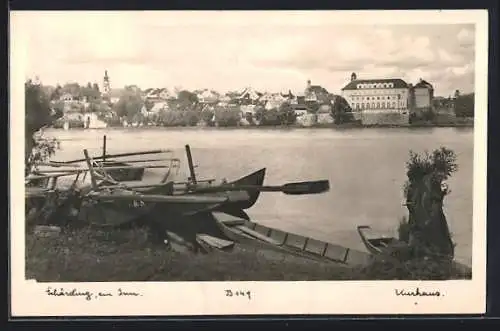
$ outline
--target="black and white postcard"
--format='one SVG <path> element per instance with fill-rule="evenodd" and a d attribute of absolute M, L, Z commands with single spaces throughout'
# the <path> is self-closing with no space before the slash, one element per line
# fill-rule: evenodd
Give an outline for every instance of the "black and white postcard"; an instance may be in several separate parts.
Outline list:
<path fill-rule="evenodd" d="M 11 11 L 10 16 L 10 218 L 11 304 L 13 317 L 40 316 L 354 314 L 484 313 L 486 302 L 486 166 L 488 14 L 486 10 L 414 11 L 154 11 Z"/>

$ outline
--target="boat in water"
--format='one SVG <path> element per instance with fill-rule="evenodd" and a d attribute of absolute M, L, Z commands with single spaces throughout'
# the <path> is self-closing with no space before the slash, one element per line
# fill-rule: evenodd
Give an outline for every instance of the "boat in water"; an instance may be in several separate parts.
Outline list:
<path fill-rule="evenodd" d="M 367 225 L 361 225 L 357 227 L 358 233 L 363 243 L 368 251 L 369 252 L 374 255 L 390 254 L 389 250 L 398 247 L 406 247 L 407 245 L 394 237 L 374 234 L 371 227 Z"/>

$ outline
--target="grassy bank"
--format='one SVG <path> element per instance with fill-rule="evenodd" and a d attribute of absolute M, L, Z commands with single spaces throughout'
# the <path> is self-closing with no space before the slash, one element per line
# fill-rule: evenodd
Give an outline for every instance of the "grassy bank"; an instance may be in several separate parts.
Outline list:
<path fill-rule="evenodd" d="M 375 262 L 371 265 L 363 268 L 350 269 L 343 266 L 330 263 L 312 261 L 302 258 L 240 245 L 236 246 L 232 252 L 215 252 L 208 254 L 180 253 L 166 250 L 165 247 L 152 244 L 145 229 L 115 230 L 111 232 L 85 228 L 74 230 L 65 229 L 57 238 L 41 238 L 29 233 L 26 236 L 26 277 L 44 281 L 67 282 L 124 281 L 227 281 L 231 280 L 252 281 L 348 280 L 415 279 L 431 279 L 470 278 L 470 275 L 450 268 L 417 261 L 396 265 L 384 262 Z"/>

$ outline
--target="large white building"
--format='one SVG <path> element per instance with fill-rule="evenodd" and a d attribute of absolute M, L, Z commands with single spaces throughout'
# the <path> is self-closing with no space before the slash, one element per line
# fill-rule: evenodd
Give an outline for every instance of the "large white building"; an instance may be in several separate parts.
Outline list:
<path fill-rule="evenodd" d="M 410 86 L 403 79 L 357 79 L 355 72 L 351 76 L 351 80 L 342 90 L 342 95 L 347 101 L 354 112 L 396 112 L 407 113 L 409 109 Z"/>

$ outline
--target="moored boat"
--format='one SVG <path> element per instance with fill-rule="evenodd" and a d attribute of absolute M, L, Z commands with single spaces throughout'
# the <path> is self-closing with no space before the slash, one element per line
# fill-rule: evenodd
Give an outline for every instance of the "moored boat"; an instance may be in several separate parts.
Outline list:
<path fill-rule="evenodd" d="M 393 237 L 387 236 L 374 236 L 373 233 L 370 237 L 369 231 L 371 230 L 371 227 L 366 225 L 357 226 L 357 230 L 360 237 L 366 248 L 371 254 L 376 255 L 388 253 L 388 251 L 391 247 L 402 246 L 408 246 L 397 239 Z"/>
<path fill-rule="evenodd" d="M 211 212 L 217 224 L 223 233 L 230 239 L 237 242 L 260 247 L 298 256 L 321 261 L 341 264 L 349 267 L 366 264 L 370 258 L 369 254 L 335 244 L 288 232 L 269 227 L 250 221 L 246 219 L 219 212 Z"/>

